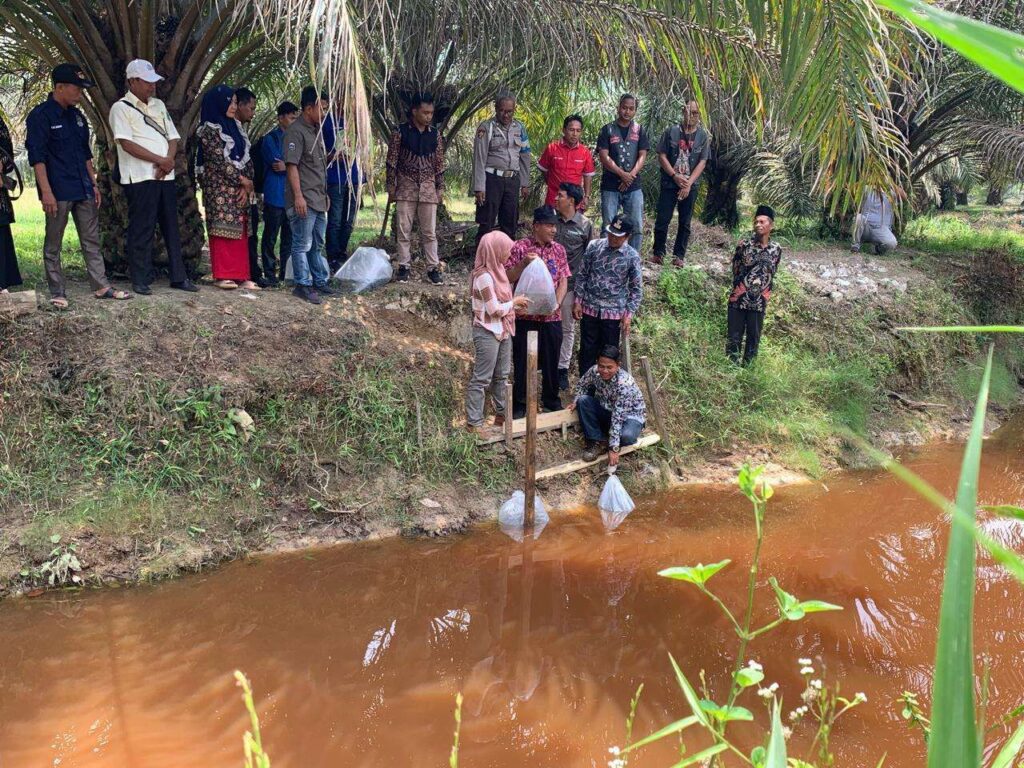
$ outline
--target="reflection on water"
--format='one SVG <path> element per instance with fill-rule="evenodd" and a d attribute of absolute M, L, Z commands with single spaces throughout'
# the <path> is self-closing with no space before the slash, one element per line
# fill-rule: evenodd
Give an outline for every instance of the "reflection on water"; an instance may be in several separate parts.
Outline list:
<path fill-rule="evenodd" d="M 276 766 L 436 766 L 447 764 L 455 693 L 465 692 L 462 766 L 604 766 L 609 745 L 622 744 L 628 702 L 640 682 L 645 684 L 635 731 L 644 734 L 686 713 L 666 658 L 671 651 L 691 678 L 706 668 L 713 692 L 727 688 L 726 666 L 737 640 L 715 608 L 694 590 L 654 575 L 662 567 L 732 558 L 734 565 L 715 577 L 725 601 L 738 606 L 753 544 L 749 505 L 733 490 L 688 490 L 644 499 L 620 527 L 607 533 L 597 510 L 557 512 L 539 540 L 512 541 L 495 526 L 447 540 L 378 542 L 238 563 L 213 573 L 153 587 L 14 601 L 0 607 L 0 766 L 214 766 L 238 764 L 246 717 L 230 672 L 241 667 L 255 684 L 266 745 Z M 923 746 L 901 721 L 892 701 L 905 689 L 918 690 L 927 702 L 947 525 L 906 489 L 888 477 L 864 472 L 819 486 L 781 489 L 769 507 L 764 572 L 796 595 L 845 605 L 841 613 L 815 615 L 754 642 L 752 653 L 790 702 L 802 691 L 796 658 L 811 656 L 848 695 L 864 690 L 870 702 L 841 720 L 833 739 L 842 765 L 873 765 L 888 752 L 887 767 L 922 765 Z M 1020 586 L 982 557 L 975 632 L 978 654 L 991 664 L 992 714 L 1010 709 L 1024 691 L 1024 605 Z M 1003 438 L 986 446 L 982 502 L 1024 504 L 1024 462 L 1018 441 Z M 952 492 L 959 461 L 958 449 L 940 446 L 916 457 L 914 467 L 945 491 Z M 1024 549 L 1024 528 L 1015 521 L 987 520 L 988 533 L 1011 546 Z M 644 753 L 633 766 L 667 765 L 670 745 Z M 763 617 L 772 611 L 770 594 L 763 594 Z"/>

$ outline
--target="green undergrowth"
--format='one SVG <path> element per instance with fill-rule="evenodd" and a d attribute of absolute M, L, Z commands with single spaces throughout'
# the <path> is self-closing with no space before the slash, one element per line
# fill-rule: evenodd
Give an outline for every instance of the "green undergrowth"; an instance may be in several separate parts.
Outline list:
<path fill-rule="evenodd" d="M 981 251 L 996 251 L 1008 254 L 1019 262 L 1024 263 L 1024 212 L 979 206 L 974 208 L 955 212 L 923 215 L 910 221 L 904 230 L 903 241 L 906 246 L 922 252 L 962 256 Z"/>
<path fill-rule="evenodd" d="M 740 446 L 767 445 L 788 464 L 816 476 L 821 474 L 823 457 L 837 453 L 839 429 L 863 433 L 876 426 L 880 415 L 892 413 L 888 392 L 898 392 L 914 399 L 969 397 L 980 375 L 981 345 L 975 338 L 956 335 L 913 335 L 893 330 L 903 325 L 939 325 L 971 322 L 971 313 L 938 283 L 910 289 L 899 301 L 837 304 L 813 295 L 781 269 L 767 317 L 759 357 L 750 367 L 738 367 L 725 356 L 725 314 L 728 286 L 699 269 L 664 270 L 656 286 L 645 296 L 645 311 L 638 320 L 634 344 L 654 361 L 656 376 L 664 381 L 671 430 L 685 453 L 698 454 Z M 1023 370 L 1008 349 L 1002 361 L 1002 403 L 1008 405 L 1019 395 L 1015 377 Z"/>

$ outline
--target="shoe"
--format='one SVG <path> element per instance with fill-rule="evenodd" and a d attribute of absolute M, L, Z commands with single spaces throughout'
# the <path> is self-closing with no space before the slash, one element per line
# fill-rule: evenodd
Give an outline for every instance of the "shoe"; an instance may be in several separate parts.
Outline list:
<path fill-rule="evenodd" d="M 653 255 L 651 258 L 651 263 L 658 265 L 663 265 L 663 255 Z"/>
<path fill-rule="evenodd" d="M 321 299 L 315 290 L 308 286 L 297 285 L 293 291 L 293 295 L 310 303 L 316 305 L 321 304 Z"/>
<path fill-rule="evenodd" d="M 326 284 L 323 284 L 315 286 L 315 290 L 320 294 L 328 296 L 333 295 L 337 293 L 337 291 L 331 288 Z"/>
<path fill-rule="evenodd" d="M 259 288 L 265 288 L 273 286 L 276 282 L 261 276 L 257 278 L 253 281 Z"/>
<path fill-rule="evenodd" d="M 684 267 L 685 263 L 683 258 L 677 257 L 672 259 L 671 263 L 673 267 L 680 268 Z"/>
<path fill-rule="evenodd" d="M 850 252 L 854 254 L 859 254 L 861 251 L 861 246 L 859 245 L 855 245 L 851 246 Z"/>
<path fill-rule="evenodd" d="M 132 288 L 134 293 L 140 295 L 151 295 L 152 291 L 150 287 L 145 285 L 141 285 L 133 284 Z"/>
<path fill-rule="evenodd" d="M 186 279 L 186 280 L 179 282 L 172 282 L 170 285 L 171 288 L 188 292 L 199 292 L 199 287 L 194 284 L 191 280 Z"/>
<path fill-rule="evenodd" d="M 582 453 L 582 459 L 587 462 L 596 460 L 600 454 L 600 444 L 594 441 L 587 440 L 585 446 L 584 450 Z"/>
<path fill-rule="evenodd" d="M 234 280 L 218 280 L 214 282 L 214 286 L 221 289 L 226 290 L 233 290 L 238 288 L 238 285 Z"/>
<path fill-rule="evenodd" d="M 562 391 L 569 389 L 568 369 L 558 369 L 559 385 L 559 390 Z"/>
<path fill-rule="evenodd" d="M 408 266 L 402 265 L 399 266 L 397 274 L 395 278 L 397 282 L 407 282 L 409 278 L 410 274 L 410 270 Z"/>
<path fill-rule="evenodd" d="M 499 428 L 504 427 L 505 423 L 505 419 L 504 415 L 496 415 L 492 426 Z"/>
<path fill-rule="evenodd" d="M 433 269 L 428 272 L 428 278 L 430 282 L 436 285 L 444 284 L 443 278 L 439 270 Z"/>
<path fill-rule="evenodd" d="M 267 284 L 263 287 L 276 288 L 280 286 L 280 281 L 274 277 L 264 279 Z"/>
<path fill-rule="evenodd" d="M 513 420 L 525 418 L 526 414 L 526 410 L 525 407 L 518 407 L 513 410 Z"/>

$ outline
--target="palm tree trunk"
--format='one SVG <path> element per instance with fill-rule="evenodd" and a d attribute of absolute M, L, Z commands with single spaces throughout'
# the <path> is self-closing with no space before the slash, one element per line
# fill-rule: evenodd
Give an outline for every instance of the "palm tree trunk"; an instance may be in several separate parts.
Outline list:
<path fill-rule="evenodd" d="M 707 180 L 707 195 L 701 217 L 703 223 L 709 225 L 720 225 L 729 231 L 739 227 L 739 213 L 738 208 L 739 186 L 745 171 L 723 167 L 712 168 L 710 162 L 704 175 Z"/>
<path fill-rule="evenodd" d="M 950 182 L 943 182 L 940 187 L 940 210 L 949 211 L 955 210 L 956 204 L 956 191 Z"/>
<path fill-rule="evenodd" d="M 1004 188 L 1001 184 L 995 183 L 991 183 L 988 190 L 986 198 L 986 205 L 995 206 L 1000 206 L 1003 204 L 1004 196 Z"/>

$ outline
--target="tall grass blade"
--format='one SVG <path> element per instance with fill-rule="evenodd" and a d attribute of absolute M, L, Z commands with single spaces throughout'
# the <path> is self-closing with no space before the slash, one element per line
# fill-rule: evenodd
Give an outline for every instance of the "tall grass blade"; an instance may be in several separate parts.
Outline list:
<path fill-rule="evenodd" d="M 954 333 L 1024 333 L 1024 326 L 989 325 L 991 326 L 911 326 L 898 327 L 894 330 L 901 331 L 937 333 L 935 332 Z"/>
<path fill-rule="evenodd" d="M 781 705 L 776 701 L 773 707 L 771 731 L 767 747 L 765 768 L 787 768 L 787 756 L 786 745 L 780 713 Z"/>
<path fill-rule="evenodd" d="M 1017 90 L 1024 92 L 1024 36 L 978 21 L 951 13 L 919 0 L 875 0 L 878 4 L 888 9 L 936 38 Z"/>
<path fill-rule="evenodd" d="M 1021 723 L 1010 739 L 999 752 L 992 764 L 991 768 L 1013 768 L 1017 757 L 1024 746 L 1024 723 Z"/>
<path fill-rule="evenodd" d="M 938 633 L 932 713 L 932 730 L 928 746 L 928 768 L 968 768 L 980 765 L 980 752 L 975 713 L 973 653 L 973 610 L 976 559 L 975 538 L 963 525 L 951 524 Z M 977 501 L 978 480 L 994 348 L 990 346 L 960 475 L 956 501 L 957 510 L 973 523 Z"/>

